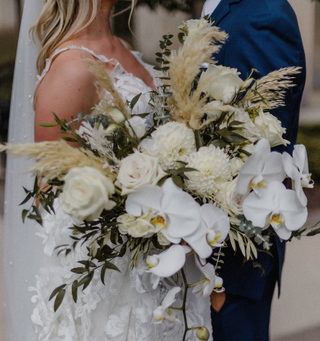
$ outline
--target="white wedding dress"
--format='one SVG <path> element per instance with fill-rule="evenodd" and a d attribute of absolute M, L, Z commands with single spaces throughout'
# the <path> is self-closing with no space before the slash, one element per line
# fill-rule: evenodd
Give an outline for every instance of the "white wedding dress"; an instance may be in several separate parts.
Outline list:
<path fill-rule="evenodd" d="M 73 225 L 73 219 L 63 212 L 58 203 L 55 202 L 55 216 L 43 211 L 43 227 L 37 227 L 37 235 L 42 239 L 44 255 L 38 257 L 46 257 L 43 261 L 45 265 L 36 277 L 36 284 L 28 289 L 34 293 L 32 300 L 35 305 L 32 316 L 32 320 L 38 340 L 45 341 L 182 341 L 183 325 L 178 325 L 165 321 L 161 324 L 152 324 L 153 310 L 160 305 L 169 289 L 174 286 L 183 284 L 180 277 L 174 276 L 170 279 L 161 281 L 158 288 L 153 291 L 150 279 L 150 275 L 144 271 L 146 263 L 141 259 L 137 268 L 128 272 L 128 265 L 130 261 L 130 253 L 121 258 L 115 258 L 114 263 L 122 272 L 107 270 L 105 277 L 105 286 L 101 283 L 99 270 L 96 272 L 90 285 L 83 291 L 79 288 L 77 304 L 73 302 L 70 286 L 62 304 L 56 312 L 53 311 L 53 300 L 49 302 L 48 299 L 53 289 L 65 283 L 70 283 L 78 277 L 69 270 L 75 267 L 80 267 L 78 261 L 86 259 L 87 254 L 85 246 L 78 246 L 75 251 L 65 255 L 57 255 L 55 248 L 60 245 L 72 243 L 69 227 Z M 102 62 L 114 64 L 114 70 L 110 73 L 116 88 L 123 98 L 130 100 L 139 93 L 143 93 L 138 103 L 134 108 L 133 114 L 138 113 L 150 112 L 151 108 L 148 104 L 150 88 L 140 79 L 125 71 L 121 65 L 115 60 L 98 55 L 84 47 L 71 46 L 55 52 L 51 58 L 47 60 L 46 67 L 38 81 L 42 79 L 49 70 L 52 59 L 58 54 L 71 49 L 80 49 L 90 53 Z M 211 331 L 210 318 L 209 299 L 195 298 L 190 292 L 188 302 L 187 313 L 189 327 L 205 325 Z M 194 265 L 193 256 L 189 256 L 187 273 L 189 282 L 195 282 L 201 279 L 200 273 Z M 132 52 L 148 71 L 153 74 L 152 66 L 142 62 L 140 54 L 136 52 Z M 186 340 L 196 340 L 195 331 L 189 331 Z M 176 306 L 181 306 L 182 298 L 182 292 L 177 298 Z M 183 322 L 183 315 L 178 310 L 177 317 Z"/>

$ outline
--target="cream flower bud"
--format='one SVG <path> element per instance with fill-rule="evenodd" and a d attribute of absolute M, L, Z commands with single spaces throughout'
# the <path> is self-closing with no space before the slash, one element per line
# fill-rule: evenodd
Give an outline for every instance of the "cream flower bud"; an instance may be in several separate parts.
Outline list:
<path fill-rule="evenodd" d="M 113 108 L 106 113 L 109 118 L 111 118 L 112 121 L 118 124 L 122 123 L 125 119 L 125 115 L 117 108 Z"/>
<path fill-rule="evenodd" d="M 206 341 L 209 340 L 210 334 L 207 328 L 203 326 L 201 327 L 197 330 L 196 337 L 200 340 Z"/>
<path fill-rule="evenodd" d="M 116 124 L 112 124 L 110 125 L 106 128 L 105 133 L 107 135 L 112 133 L 116 130 L 118 126 Z"/>

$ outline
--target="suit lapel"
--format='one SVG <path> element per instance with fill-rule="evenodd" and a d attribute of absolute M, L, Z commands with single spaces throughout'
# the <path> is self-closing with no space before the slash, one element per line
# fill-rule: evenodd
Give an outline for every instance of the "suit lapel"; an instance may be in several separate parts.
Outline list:
<path fill-rule="evenodd" d="M 243 0 L 221 0 L 217 7 L 211 15 L 210 18 L 212 19 L 213 17 L 214 21 L 214 25 L 218 26 L 220 22 L 230 11 L 230 5 L 234 3 L 237 3 Z"/>

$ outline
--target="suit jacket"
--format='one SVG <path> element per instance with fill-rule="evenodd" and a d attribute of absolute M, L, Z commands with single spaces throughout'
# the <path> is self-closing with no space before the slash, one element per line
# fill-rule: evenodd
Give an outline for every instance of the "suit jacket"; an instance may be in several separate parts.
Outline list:
<path fill-rule="evenodd" d="M 254 76 L 262 77 L 272 71 L 289 66 L 300 66 L 302 70 L 295 80 L 297 85 L 287 91 L 285 99 L 286 106 L 275 109 L 271 113 L 279 119 L 287 130 L 284 138 L 292 142 L 288 147 L 280 146 L 275 150 L 291 152 L 297 136 L 300 104 L 305 82 L 305 56 L 296 16 L 287 0 L 222 0 L 211 15 L 216 25 L 226 32 L 229 36 L 226 43 L 222 47 L 218 54 L 214 56 L 218 63 L 230 67 L 236 68 L 241 72 L 241 76 L 244 80 L 254 67 L 260 72 Z M 218 272 L 223 279 L 226 292 L 254 299 L 260 299 L 266 284 L 266 276 L 261 276 L 261 270 L 253 267 L 252 261 L 242 264 L 243 260 L 239 251 L 235 258 L 231 246 L 223 250 L 226 254 L 224 258 L 225 263 Z M 278 281 L 280 294 L 280 281 L 285 249 L 285 242 L 281 242 L 278 237 L 273 237 L 272 257 L 265 253 L 259 253 L 258 261 L 264 268 L 267 274 L 277 267 Z"/>

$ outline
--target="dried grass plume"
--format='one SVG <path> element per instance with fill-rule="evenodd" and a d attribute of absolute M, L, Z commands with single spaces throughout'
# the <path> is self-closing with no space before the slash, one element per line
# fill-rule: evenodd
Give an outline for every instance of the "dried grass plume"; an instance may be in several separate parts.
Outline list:
<path fill-rule="evenodd" d="M 64 141 L 50 141 L 35 143 L 13 145 L 9 144 L 0 146 L 0 152 L 5 151 L 15 157 L 25 156 L 29 158 L 33 158 L 37 161 L 32 167 L 24 172 L 30 172 L 41 177 L 43 185 L 51 179 L 53 179 L 67 173 L 71 168 L 89 166 L 97 169 L 101 171 L 113 180 L 115 180 L 115 174 L 111 172 L 109 168 L 103 169 L 104 161 L 97 157 L 89 150 L 73 148 Z"/>

